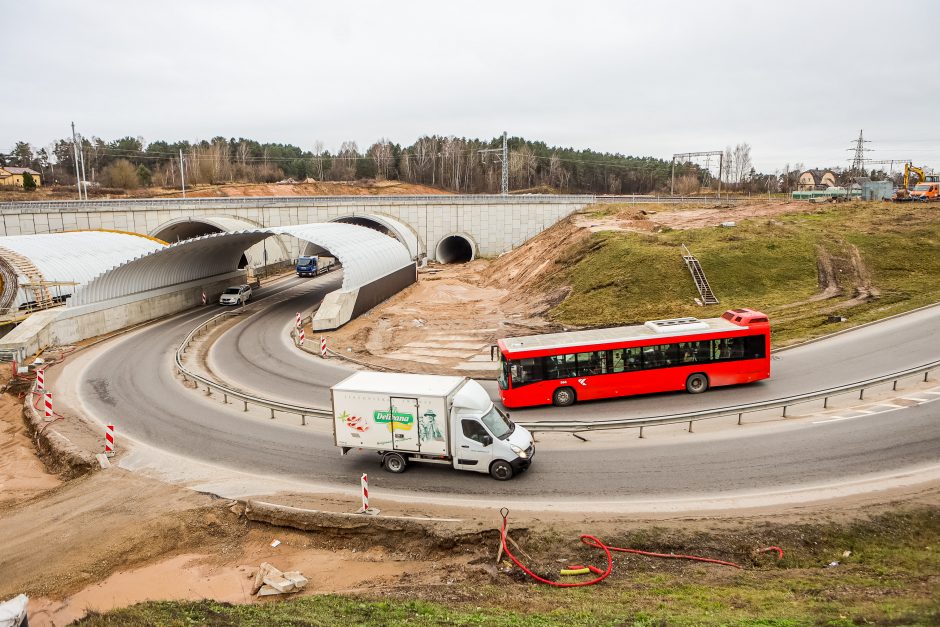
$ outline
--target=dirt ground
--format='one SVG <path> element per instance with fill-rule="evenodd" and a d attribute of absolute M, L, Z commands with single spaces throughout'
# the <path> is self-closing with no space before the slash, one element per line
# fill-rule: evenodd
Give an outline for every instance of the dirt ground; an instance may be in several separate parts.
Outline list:
<path fill-rule="evenodd" d="M 385 181 L 365 180 L 350 182 L 336 182 L 330 181 L 305 183 L 263 184 L 236 183 L 217 185 L 203 185 L 187 188 L 186 197 L 236 197 L 259 196 L 324 196 L 369 195 L 437 195 L 451 193 L 433 187 L 396 181 Z M 75 186 L 48 186 L 29 192 L 11 189 L 0 190 L 0 201 L 61 200 L 73 200 L 77 192 Z M 89 189 L 89 198 L 170 198 L 183 196 L 181 190 L 150 187 L 117 193 L 113 190 L 103 190 Z"/>
<path fill-rule="evenodd" d="M 492 260 L 479 259 L 467 264 L 431 265 L 419 272 L 419 282 L 329 336 L 330 347 L 342 355 L 371 366 L 418 373 L 449 373 L 484 378 L 496 378 L 495 364 L 490 360 L 490 347 L 500 338 L 564 330 L 546 319 L 545 313 L 568 295 L 564 287 L 545 290 L 546 281 L 561 265 L 561 258 L 591 233 L 608 230 L 652 232 L 664 229 L 692 229 L 756 217 L 770 217 L 786 213 L 817 210 L 819 206 L 806 202 L 758 201 L 748 203 L 700 207 L 657 205 L 614 205 L 607 214 L 577 213 L 519 247 Z M 825 254 L 820 261 L 821 294 L 816 299 L 833 298 L 841 293 L 832 259 Z M 847 276 L 861 277 L 857 284 L 870 286 L 871 281 L 856 250 Z M 857 302 L 866 302 L 872 292 L 853 294 L 848 301 L 840 301 L 834 308 Z"/>

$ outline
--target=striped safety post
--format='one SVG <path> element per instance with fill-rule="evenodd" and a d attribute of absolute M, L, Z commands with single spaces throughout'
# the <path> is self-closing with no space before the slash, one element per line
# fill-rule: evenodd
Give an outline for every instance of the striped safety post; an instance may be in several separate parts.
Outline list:
<path fill-rule="evenodd" d="M 320 349 L 321 357 L 323 358 L 327 358 L 327 349 L 326 340 L 324 336 L 321 336 L 320 341 Z"/>
<path fill-rule="evenodd" d="M 295 324 L 296 328 L 300 328 L 304 325 L 302 325 L 302 320 L 300 312 L 296 313 L 296 319 Z"/>
<path fill-rule="evenodd" d="M 36 379 L 37 383 L 36 387 L 38 391 L 44 391 L 44 369 L 41 368 L 36 370 Z"/>
<path fill-rule="evenodd" d="M 105 454 L 110 457 L 114 455 L 114 425 L 110 424 L 106 426 L 105 443 Z"/>
<path fill-rule="evenodd" d="M 204 290 L 201 293 L 201 299 L 202 305 L 206 305 L 207 303 L 207 296 Z"/>
<path fill-rule="evenodd" d="M 369 507 L 368 494 L 368 478 L 366 473 L 362 473 L 361 477 L 362 507 L 355 513 L 372 515 L 376 515 L 381 511 L 378 509 Z"/>
<path fill-rule="evenodd" d="M 298 343 L 299 345 L 303 345 L 305 341 L 305 332 L 303 327 L 301 327 L 299 331 L 299 339 Z"/>
<path fill-rule="evenodd" d="M 54 414 L 53 412 L 52 399 L 52 393 L 47 391 L 44 394 L 45 418 L 48 420 L 53 418 Z"/>

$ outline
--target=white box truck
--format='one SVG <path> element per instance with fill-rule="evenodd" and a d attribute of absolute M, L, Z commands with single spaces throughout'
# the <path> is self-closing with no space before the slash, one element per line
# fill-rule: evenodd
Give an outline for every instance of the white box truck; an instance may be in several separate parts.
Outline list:
<path fill-rule="evenodd" d="M 402 473 L 410 462 L 436 463 L 450 465 L 457 469 L 486 473 L 499 480 L 507 480 L 530 466 L 534 453 L 533 437 L 526 429 L 511 422 L 508 415 L 498 409 L 480 384 L 465 377 L 372 372 L 357 372 L 331 388 L 335 443 L 345 456 L 352 449 L 377 451 L 382 457 L 383 468 L 392 473 Z"/>

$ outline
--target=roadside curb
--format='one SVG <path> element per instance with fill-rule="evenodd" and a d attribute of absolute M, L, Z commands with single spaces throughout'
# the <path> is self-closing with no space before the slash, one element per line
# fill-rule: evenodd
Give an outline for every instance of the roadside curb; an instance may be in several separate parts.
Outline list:
<path fill-rule="evenodd" d="M 53 429 L 46 428 L 49 424 L 32 403 L 35 386 L 35 381 L 28 394 L 24 399 L 23 412 L 24 421 L 28 432 L 36 447 L 39 455 L 48 468 L 56 472 L 63 473 L 66 480 L 77 477 L 92 471 L 98 466 L 97 460 L 94 454 L 79 447 Z"/>
<path fill-rule="evenodd" d="M 839 330 L 832 333 L 820 336 L 771 351 L 775 354 L 811 344 L 847 333 L 868 327 L 877 324 L 937 307 L 940 307 L 940 302 L 926 305 L 890 316 L 851 327 Z"/>
<path fill-rule="evenodd" d="M 399 516 L 371 516 L 353 513 L 341 513 L 299 508 L 255 500 L 238 501 L 243 504 L 245 518 L 255 522 L 261 522 L 275 526 L 288 527 L 305 531 L 318 531 L 343 532 L 351 535 L 359 533 L 373 533 L 377 530 L 399 534 L 419 533 L 423 536 L 433 535 L 444 538 L 433 531 L 429 531 L 428 526 L 433 525 L 465 522 L 461 519 L 430 518 Z"/>

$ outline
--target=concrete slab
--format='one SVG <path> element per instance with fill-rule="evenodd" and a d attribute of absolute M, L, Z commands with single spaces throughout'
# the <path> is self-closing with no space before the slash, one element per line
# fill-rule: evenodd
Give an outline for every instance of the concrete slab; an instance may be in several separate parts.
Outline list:
<path fill-rule="evenodd" d="M 430 364 L 440 364 L 441 360 L 431 357 L 425 357 L 408 353 L 389 353 L 382 356 L 391 359 L 405 361 L 409 361 Z"/>
<path fill-rule="evenodd" d="M 497 367 L 493 363 L 471 362 L 463 362 L 453 367 L 457 370 L 480 372 L 497 372 Z"/>
<path fill-rule="evenodd" d="M 422 348 L 435 349 L 440 348 L 462 350 L 471 350 L 476 351 L 485 347 L 485 344 L 478 342 L 465 342 L 453 341 L 445 342 L 409 342 L 403 346 L 410 348 Z"/>

